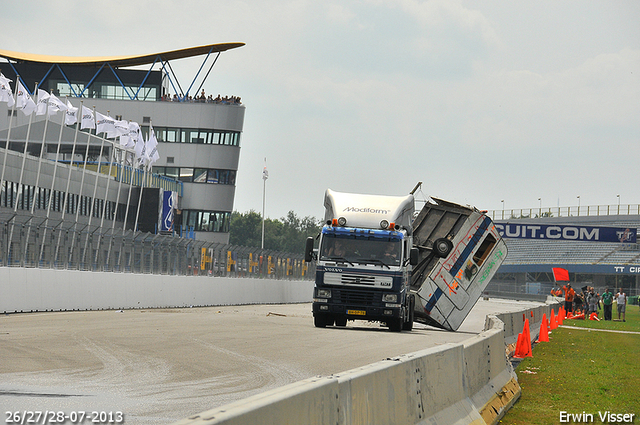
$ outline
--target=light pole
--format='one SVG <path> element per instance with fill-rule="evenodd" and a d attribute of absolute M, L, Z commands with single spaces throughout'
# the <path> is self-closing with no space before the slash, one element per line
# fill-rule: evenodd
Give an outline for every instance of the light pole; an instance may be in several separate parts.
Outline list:
<path fill-rule="evenodd" d="M 580 196 L 577 196 L 578 202 L 578 217 L 580 213 Z"/>
<path fill-rule="evenodd" d="M 501 200 L 502 206 L 502 218 L 504 221 L 504 200 Z"/>
<path fill-rule="evenodd" d="M 621 195 L 617 194 L 618 206 L 618 216 L 620 213 L 620 196 Z"/>
<path fill-rule="evenodd" d="M 539 202 L 539 218 L 543 217 L 542 216 L 541 209 L 542 202 L 542 198 L 540 198 L 542 197 L 538 198 Z"/>
<path fill-rule="evenodd" d="M 266 181 L 268 178 L 268 172 L 266 164 L 266 158 L 265 156 L 264 162 L 264 166 L 262 175 L 263 181 L 263 192 L 262 225 L 261 248 L 262 249 L 264 249 L 264 244 L 265 224 L 265 210 L 266 188 Z"/>

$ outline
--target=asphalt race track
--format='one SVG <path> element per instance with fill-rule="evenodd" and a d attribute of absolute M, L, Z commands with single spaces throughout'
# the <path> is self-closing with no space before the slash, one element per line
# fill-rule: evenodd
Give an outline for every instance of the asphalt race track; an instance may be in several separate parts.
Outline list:
<path fill-rule="evenodd" d="M 314 328 L 310 304 L 211 307 L 207 308 L 32 313 L 4 315 L 0 317 L 0 410 L 4 422 L 13 411 L 123 412 L 126 424 L 156 424 L 169 423 L 242 398 L 317 375 L 330 375 L 392 357 L 451 342 L 460 342 L 481 331 L 487 314 L 519 310 L 537 303 L 494 299 L 479 301 L 458 332 L 449 332 L 417 324 L 412 332 L 393 333 L 377 324 L 365 322 L 350 322 L 346 328 Z"/>

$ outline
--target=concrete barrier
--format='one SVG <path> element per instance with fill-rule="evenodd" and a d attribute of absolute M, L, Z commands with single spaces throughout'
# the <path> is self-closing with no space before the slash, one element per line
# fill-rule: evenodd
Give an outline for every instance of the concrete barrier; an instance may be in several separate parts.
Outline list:
<path fill-rule="evenodd" d="M 0 313 L 46 311 L 124 309 L 230 305 L 311 302 L 314 282 L 310 281 L 283 280 L 194 276 L 179 276 L 79 271 L 28 268 L 0 267 Z"/>
<path fill-rule="evenodd" d="M 312 378 L 195 415 L 175 423 L 175 425 L 308 424 L 364 425 L 368 424 L 467 425 L 496 424 L 519 397 L 521 393 L 517 378 L 505 351 L 505 345 L 522 331 L 525 319 L 529 319 L 532 341 L 537 338 L 543 313 L 549 317 L 551 309 L 557 310 L 560 305 L 556 300 L 548 300 L 546 305 L 517 312 L 486 316 L 484 332 L 458 344 L 448 344 L 386 360 L 331 376 Z"/>
<path fill-rule="evenodd" d="M 447 344 L 411 354 L 389 359 L 332 376 L 311 378 L 189 417 L 176 423 L 182 425 L 224 424 L 229 425 L 252 424 L 289 424 L 293 425 L 338 424 L 479 424 L 485 423 L 466 394 L 464 371 L 464 350 L 461 344 Z"/>
<path fill-rule="evenodd" d="M 489 315 L 486 320 L 484 332 L 463 342 L 464 349 L 466 381 L 470 398 L 486 424 L 495 424 L 520 396 L 520 388 L 510 362 L 506 361 L 504 323 L 495 316 Z"/>

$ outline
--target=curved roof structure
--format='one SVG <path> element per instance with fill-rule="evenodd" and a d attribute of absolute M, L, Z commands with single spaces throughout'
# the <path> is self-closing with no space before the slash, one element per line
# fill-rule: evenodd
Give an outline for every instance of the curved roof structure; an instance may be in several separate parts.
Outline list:
<path fill-rule="evenodd" d="M 43 55 L 15 52 L 0 49 L 0 57 L 19 62 L 27 62 L 49 64 L 57 64 L 90 66 L 98 66 L 108 62 L 112 67 L 125 67 L 149 64 L 152 64 L 158 56 L 165 60 L 174 60 L 224 51 L 244 46 L 245 43 L 237 42 L 235 43 L 220 43 L 150 54 L 121 56 L 101 57 L 76 57 Z"/>

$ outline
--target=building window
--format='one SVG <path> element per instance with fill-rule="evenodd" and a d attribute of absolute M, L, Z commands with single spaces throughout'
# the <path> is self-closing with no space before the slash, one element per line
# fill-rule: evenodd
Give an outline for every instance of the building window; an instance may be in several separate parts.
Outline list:
<path fill-rule="evenodd" d="M 207 181 L 207 169 L 202 169 L 196 168 L 193 175 L 193 182 L 200 183 L 206 183 Z"/>
<path fill-rule="evenodd" d="M 195 210 L 183 210 L 183 225 L 196 231 L 209 232 L 221 232 L 225 233 L 229 232 L 229 222 L 231 214 L 230 212 L 207 211 Z"/>
<path fill-rule="evenodd" d="M 190 168 L 183 167 L 179 168 L 179 180 L 183 182 L 191 182 L 193 177 L 193 168 Z"/>
<path fill-rule="evenodd" d="M 152 172 L 175 180 L 192 183 L 207 183 L 212 184 L 235 185 L 236 175 L 236 170 L 207 169 L 201 168 L 179 167 L 172 167 L 154 166 L 152 168 Z"/>
<path fill-rule="evenodd" d="M 240 133 L 235 131 L 228 131 L 201 129 L 186 129 L 162 127 L 154 127 L 154 131 L 156 135 L 157 140 L 161 142 L 178 143 L 210 144 L 234 146 L 239 146 L 240 140 Z M 141 127 L 143 132 L 148 132 L 148 127 Z"/>

